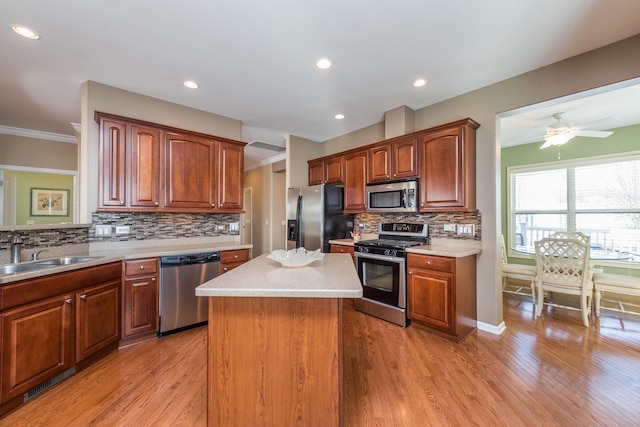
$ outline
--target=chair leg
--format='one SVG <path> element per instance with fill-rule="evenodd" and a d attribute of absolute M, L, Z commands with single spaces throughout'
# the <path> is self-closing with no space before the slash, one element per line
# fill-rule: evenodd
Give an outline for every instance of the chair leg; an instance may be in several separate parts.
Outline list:
<path fill-rule="evenodd" d="M 537 290 L 537 294 L 538 302 L 536 308 L 536 316 L 539 317 L 541 316 L 542 312 L 543 303 L 544 293 L 540 287 L 538 287 Z"/>
<path fill-rule="evenodd" d="M 536 303 L 536 285 L 535 280 L 532 280 L 531 283 L 530 287 L 531 287 L 532 302 L 535 307 Z"/>
<path fill-rule="evenodd" d="M 589 327 L 588 312 L 588 308 L 590 308 L 590 304 L 588 302 L 588 296 L 586 295 L 582 295 L 581 300 L 581 309 L 582 313 L 583 323 L 585 327 Z"/>
<path fill-rule="evenodd" d="M 601 304 L 600 306 L 601 300 L 601 292 L 599 288 L 596 288 L 595 293 L 595 311 L 596 317 L 600 317 L 600 312 Z"/>

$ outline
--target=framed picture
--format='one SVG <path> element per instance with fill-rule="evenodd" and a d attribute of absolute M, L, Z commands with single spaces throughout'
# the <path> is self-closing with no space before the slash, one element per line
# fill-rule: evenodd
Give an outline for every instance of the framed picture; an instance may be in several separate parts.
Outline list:
<path fill-rule="evenodd" d="M 53 189 L 31 188 L 31 216 L 62 216 L 64 217 L 69 215 L 69 190 L 61 189 Z"/>

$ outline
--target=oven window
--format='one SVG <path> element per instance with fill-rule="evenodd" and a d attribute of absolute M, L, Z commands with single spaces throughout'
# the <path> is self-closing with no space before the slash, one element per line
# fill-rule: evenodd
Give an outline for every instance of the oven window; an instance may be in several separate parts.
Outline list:
<path fill-rule="evenodd" d="M 393 208 L 402 207 L 402 191 L 398 190 L 393 191 L 381 192 L 370 193 L 370 199 L 369 203 L 370 207 L 375 208 Z"/>
<path fill-rule="evenodd" d="M 379 260 L 375 260 L 358 257 L 358 271 L 363 287 L 363 297 L 396 307 L 401 306 L 399 299 L 400 275 L 404 273 L 401 268 L 404 264 Z"/>

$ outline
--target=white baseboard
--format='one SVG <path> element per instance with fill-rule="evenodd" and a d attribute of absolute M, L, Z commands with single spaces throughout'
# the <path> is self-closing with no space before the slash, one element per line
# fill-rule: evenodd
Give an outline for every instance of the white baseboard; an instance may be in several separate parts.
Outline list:
<path fill-rule="evenodd" d="M 480 330 L 491 333 L 496 335 L 500 335 L 506 330 L 506 326 L 503 320 L 499 325 L 494 325 L 485 323 L 478 321 L 477 324 L 477 328 Z"/>

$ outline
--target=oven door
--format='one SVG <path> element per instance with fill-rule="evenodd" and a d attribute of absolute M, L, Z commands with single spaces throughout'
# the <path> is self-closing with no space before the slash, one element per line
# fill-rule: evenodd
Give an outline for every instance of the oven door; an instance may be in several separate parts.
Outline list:
<path fill-rule="evenodd" d="M 363 286 L 363 298 L 383 303 L 395 307 L 402 308 L 406 308 L 405 258 L 362 253 L 356 252 L 355 257 L 358 274 Z"/>

